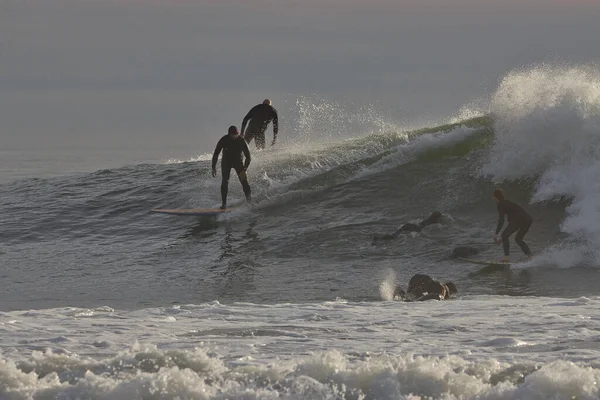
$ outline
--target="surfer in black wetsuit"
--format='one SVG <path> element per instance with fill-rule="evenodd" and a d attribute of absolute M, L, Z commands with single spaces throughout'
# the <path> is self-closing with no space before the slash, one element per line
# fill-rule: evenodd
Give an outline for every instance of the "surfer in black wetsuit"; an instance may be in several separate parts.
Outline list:
<path fill-rule="evenodd" d="M 505 199 L 503 189 L 495 189 L 492 196 L 497 203 L 498 215 L 498 222 L 494 237 L 495 243 L 503 243 L 504 257 L 501 261 L 509 262 L 509 238 L 513 233 L 517 232 L 515 241 L 524 253 L 530 258 L 532 254 L 528 246 L 523 240 L 524 236 L 528 231 L 532 224 L 532 217 L 520 206 L 510 201 Z M 503 232 L 500 239 L 497 237 L 504 224 L 504 216 L 507 215 L 508 225 Z"/>
<path fill-rule="evenodd" d="M 250 153 L 247 145 L 243 138 L 240 136 L 236 126 L 230 126 L 228 130 L 228 134 L 222 137 L 217 144 L 212 159 L 212 176 L 216 177 L 216 166 L 219 154 L 223 149 L 223 154 L 221 162 L 222 176 L 221 192 L 222 202 L 221 209 L 225 209 L 228 191 L 228 181 L 230 177 L 231 168 L 234 168 L 241 182 L 246 199 L 249 203 L 251 200 L 251 190 L 247 178 L 246 171 L 250 163 L 251 159 Z M 244 155 L 245 159 L 243 162 L 242 155 Z"/>
<path fill-rule="evenodd" d="M 241 130 L 241 134 L 248 144 L 254 139 L 257 149 L 264 149 L 266 140 L 265 137 L 265 133 L 270 122 L 273 122 L 273 140 L 271 145 L 275 145 L 278 132 L 278 115 L 276 110 L 271 106 L 271 102 L 269 99 L 265 99 L 262 104 L 259 104 L 253 107 L 243 119 Z M 247 122 L 250 121 L 247 130 L 245 130 Z"/>
<path fill-rule="evenodd" d="M 437 280 L 427 275 L 421 274 L 415 274 L 410 280 L 406 294 L 399 285 L 395 288 L 394 297 L 402 300 L 409 301 L 441 300 L 449 298 L 451 294 L 457 293 L 457 289 L 454 283 L 450 282 L 443 284 Z"/>
<path fill-rule="evenodd" d="M 419 232 L 427 226 L 434 224 L 441 223 L 442 214 L 436 210 L 426 219 L 422 221 L 417 224 L 411 223 L 407 223 L 398 228 L 395 232 L 391 234 L 381 235 L 374 235 L 373 242 L 381 240 L 389 240 L 398 237 L 401 233 L 406 232 Z"/>

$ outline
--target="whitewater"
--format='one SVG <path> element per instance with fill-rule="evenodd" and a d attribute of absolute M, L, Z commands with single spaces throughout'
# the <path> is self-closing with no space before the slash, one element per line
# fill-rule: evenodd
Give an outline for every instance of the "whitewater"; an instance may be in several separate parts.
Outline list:
<path fill-rule="evenodd" d="M 0 184 L 1 271 L 0 315 L 0 399 L 600 399 L 600 292 L 597 284 L 600 271 L 600 72 L 595 66 L 541 65 L 509 71 L 481 109 L 432 127 L 403 128 L 369 106 L 350 112 L 338 104 L 299 97 L 293 126 L 276 148 L 254 153 L 249 174 L 256 204 L 219 218 L 191 218 L 150 214 L 149 209 L 218 206 L 220 180 L 210 177 L 210 148 L 190 158 L 137 162 L 89 171 L 4 177 Z M 491 193 L 498 186 L 532 215 L 534 223 L 526 237 L 535 257 L 510 269 L 487 269 L 451 258 L 454 248 L 466 245 L 476 250 L 480 259 L 500 258 L 502 249 L 491 242 L 497 217 Z M 419 272 L 455 282 L 459 293 L 450 300 L 409 303 L 392 300 L 390 293 Z M 443 223 L 381 243 L 372 242 L 373 235 L 391 233 L 401 224 L 424 219 L 434 210 L 443 213 Z M 230 180 L 230 202 L 244 204 L 240 184 Z M 1 161 L 4 171 L 16 170 L 17 153 Z M 49 171 L 58 159 L 30 170 Z M 511 242 L 513 260 L 523 257 Z"/>

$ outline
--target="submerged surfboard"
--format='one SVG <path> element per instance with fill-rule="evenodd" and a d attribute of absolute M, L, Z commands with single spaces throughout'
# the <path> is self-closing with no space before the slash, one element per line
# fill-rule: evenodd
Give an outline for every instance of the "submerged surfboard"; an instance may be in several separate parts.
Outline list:
<path fill-rule="evenodd" d="M 475 264 L 493 266 L 510 266 L 511 264 L 510 262 L 494 261 L 482 260 L 478 260 L 460 257 L 458 257 L 458 259 Z"/>
<path fill-rule="evenodd" d="M 230 212 L 236 210 L 232 208 L 222 209 L 200 208 L 195 209 L 154 209 L 150 210 L 151 212 L 158 213 L 175 215 L 196 216 L 214 216 Z"/>

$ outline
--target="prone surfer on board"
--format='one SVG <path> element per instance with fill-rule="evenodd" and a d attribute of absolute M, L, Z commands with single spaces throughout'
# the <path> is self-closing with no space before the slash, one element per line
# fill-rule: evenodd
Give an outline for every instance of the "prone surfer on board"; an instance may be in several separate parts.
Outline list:
<path fill-rule="evenodd" d="M 216 178 L 216 166 L 219 154 L 223 150 L 223 154 L 221 162 L 222 176 L 221 193 L 222 201 L 221 210 L 226 208 L 228 189 L 228 183 L 230 176 L 231 169 L 234 168 L 242 185 L 247 202 L 251 202 L 251 190 L 248 181 L 246 171 L 251 161 L 250 153 L 247 144 L 240 135 L 236 126 L 230 126 L 228 130 L 228 134 L 222 137 L 217 144 L 212 159 L 212 176 Z M 246 158 L 243 160 L 242 154 Z"/>
<path fill-rule="evenodd" d="M 270 122 L 273 122 L 273 140 L 271 146 L 275 145 L 278 132 L 278 114 L 274 107 L 272 107 L 270 99 L 265 99 L 262 104 L 258 104 L 251 109 L 244 118 L 241 127 L 241 134 L 248 144 L 254 139 L 257 149 L 264 149 L 266 140 L 265 137 L 265 133 Z M 246 131 L 244 131 L 249 120 L 250 122 Z"/>
<path fill-rule="evenodd" d="M 447 299 L 452 294 L 457 293 L 457 289 L 454 283 L 450 282 L 443 284 L 437 280 L 425 274 L 415 274 L 410 280 L 406 294 L 399 285 L 395 289 L 393 297 L 403 300 L 410 301 L 422 301 L 435 299 L 440 300 Z"/>
<path fill-rule="evenodd" d="M 373 243 L 382 240 L 389 240 L 394 239 L 404 232 L 419 232 L 425 227 L 434 224 L 441 223 L 442 214 L 438 211 L 434 211 L 427 219 L 423 220 L 417 224 L 412 223 L 408 223 L 404 224 L 398 228 L 395 232 L 391 234 L 381 235 L 375 235 L 373 238 Z"/>
<path fill-rule="evenodd" d="M 512 234 L 516 232 L 515 241 L 521 249 L 528 257 L 532 256 L 531 252 L 528 246 L 523 240 L 525 235 L 531 226 L 533 221 L 531 216 L 520 206 L 515 203 L 505 199 L 504 191 L 501 189 L 495 189 L 492 195 L 492 197 L 497 204 L 498 214 L 498 222 L 494 237 L 495 243 L 502 243 L 504 252 L 504 258 L 500 261 L 509 262 L 509 239 Z M 507 215 L 508 224 L 501 236 L 501 240 L 497 237 L 504 224 L 504 216 Z"/>

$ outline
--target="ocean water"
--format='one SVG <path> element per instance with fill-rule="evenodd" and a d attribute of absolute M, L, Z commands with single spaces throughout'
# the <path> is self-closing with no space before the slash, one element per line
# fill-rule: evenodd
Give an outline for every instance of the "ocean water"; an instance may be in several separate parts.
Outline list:
<path fill-rule="evenodd" d="M 241 205 L 237 211 L 217 218 L 168 216 L 149 213 L 152 208 L 217 207 L 221 180 L 210 177 L 210 148 L 192 155 L 188 149 L 169 149 L 169 154 L 152 151 L 117 149 L 108 160 L 104 149 L 3 150 L 0 165 L 0 264 L 0 399 L 600 399 L 600 292 L 598 288 L 600 261 L 600 73 L 592 68 L 543 66 L 509 72 L 491 95 L 489 109 L 436 126 L 408 130 L 387 121 L 371 108 L 348 117 L 335 105 L 308 105 L 305 98 L 288 137 L 283 136 L 278 146 L 254 154 L 249 173 L 255 204 L 245 206 L 240 184 L 230 180 L 230 203 Z M 451 259 L 452 250 L 461 245 L 479 249 L 478 259 L 497 259 L 502 249 L 491 241 L 497 218 L 490 192 L 498 185 L 533 215 L 534 223 L 526 239 L 536 256 L 506 269 L 492 269 Z M 397 283 L 405 287 L 414 273 L 425 273 L 456 284 L 459 293 L 451 300 L 414 303 L 394 301 L 390 294 Z M 443 223 L 390 241 L 373 243 L 373 235 L 393 232 L 401 223 L 418 221 L 437 210 L 444 214 Z M 513 260 L 523 257 L 513 241 Z"/>

